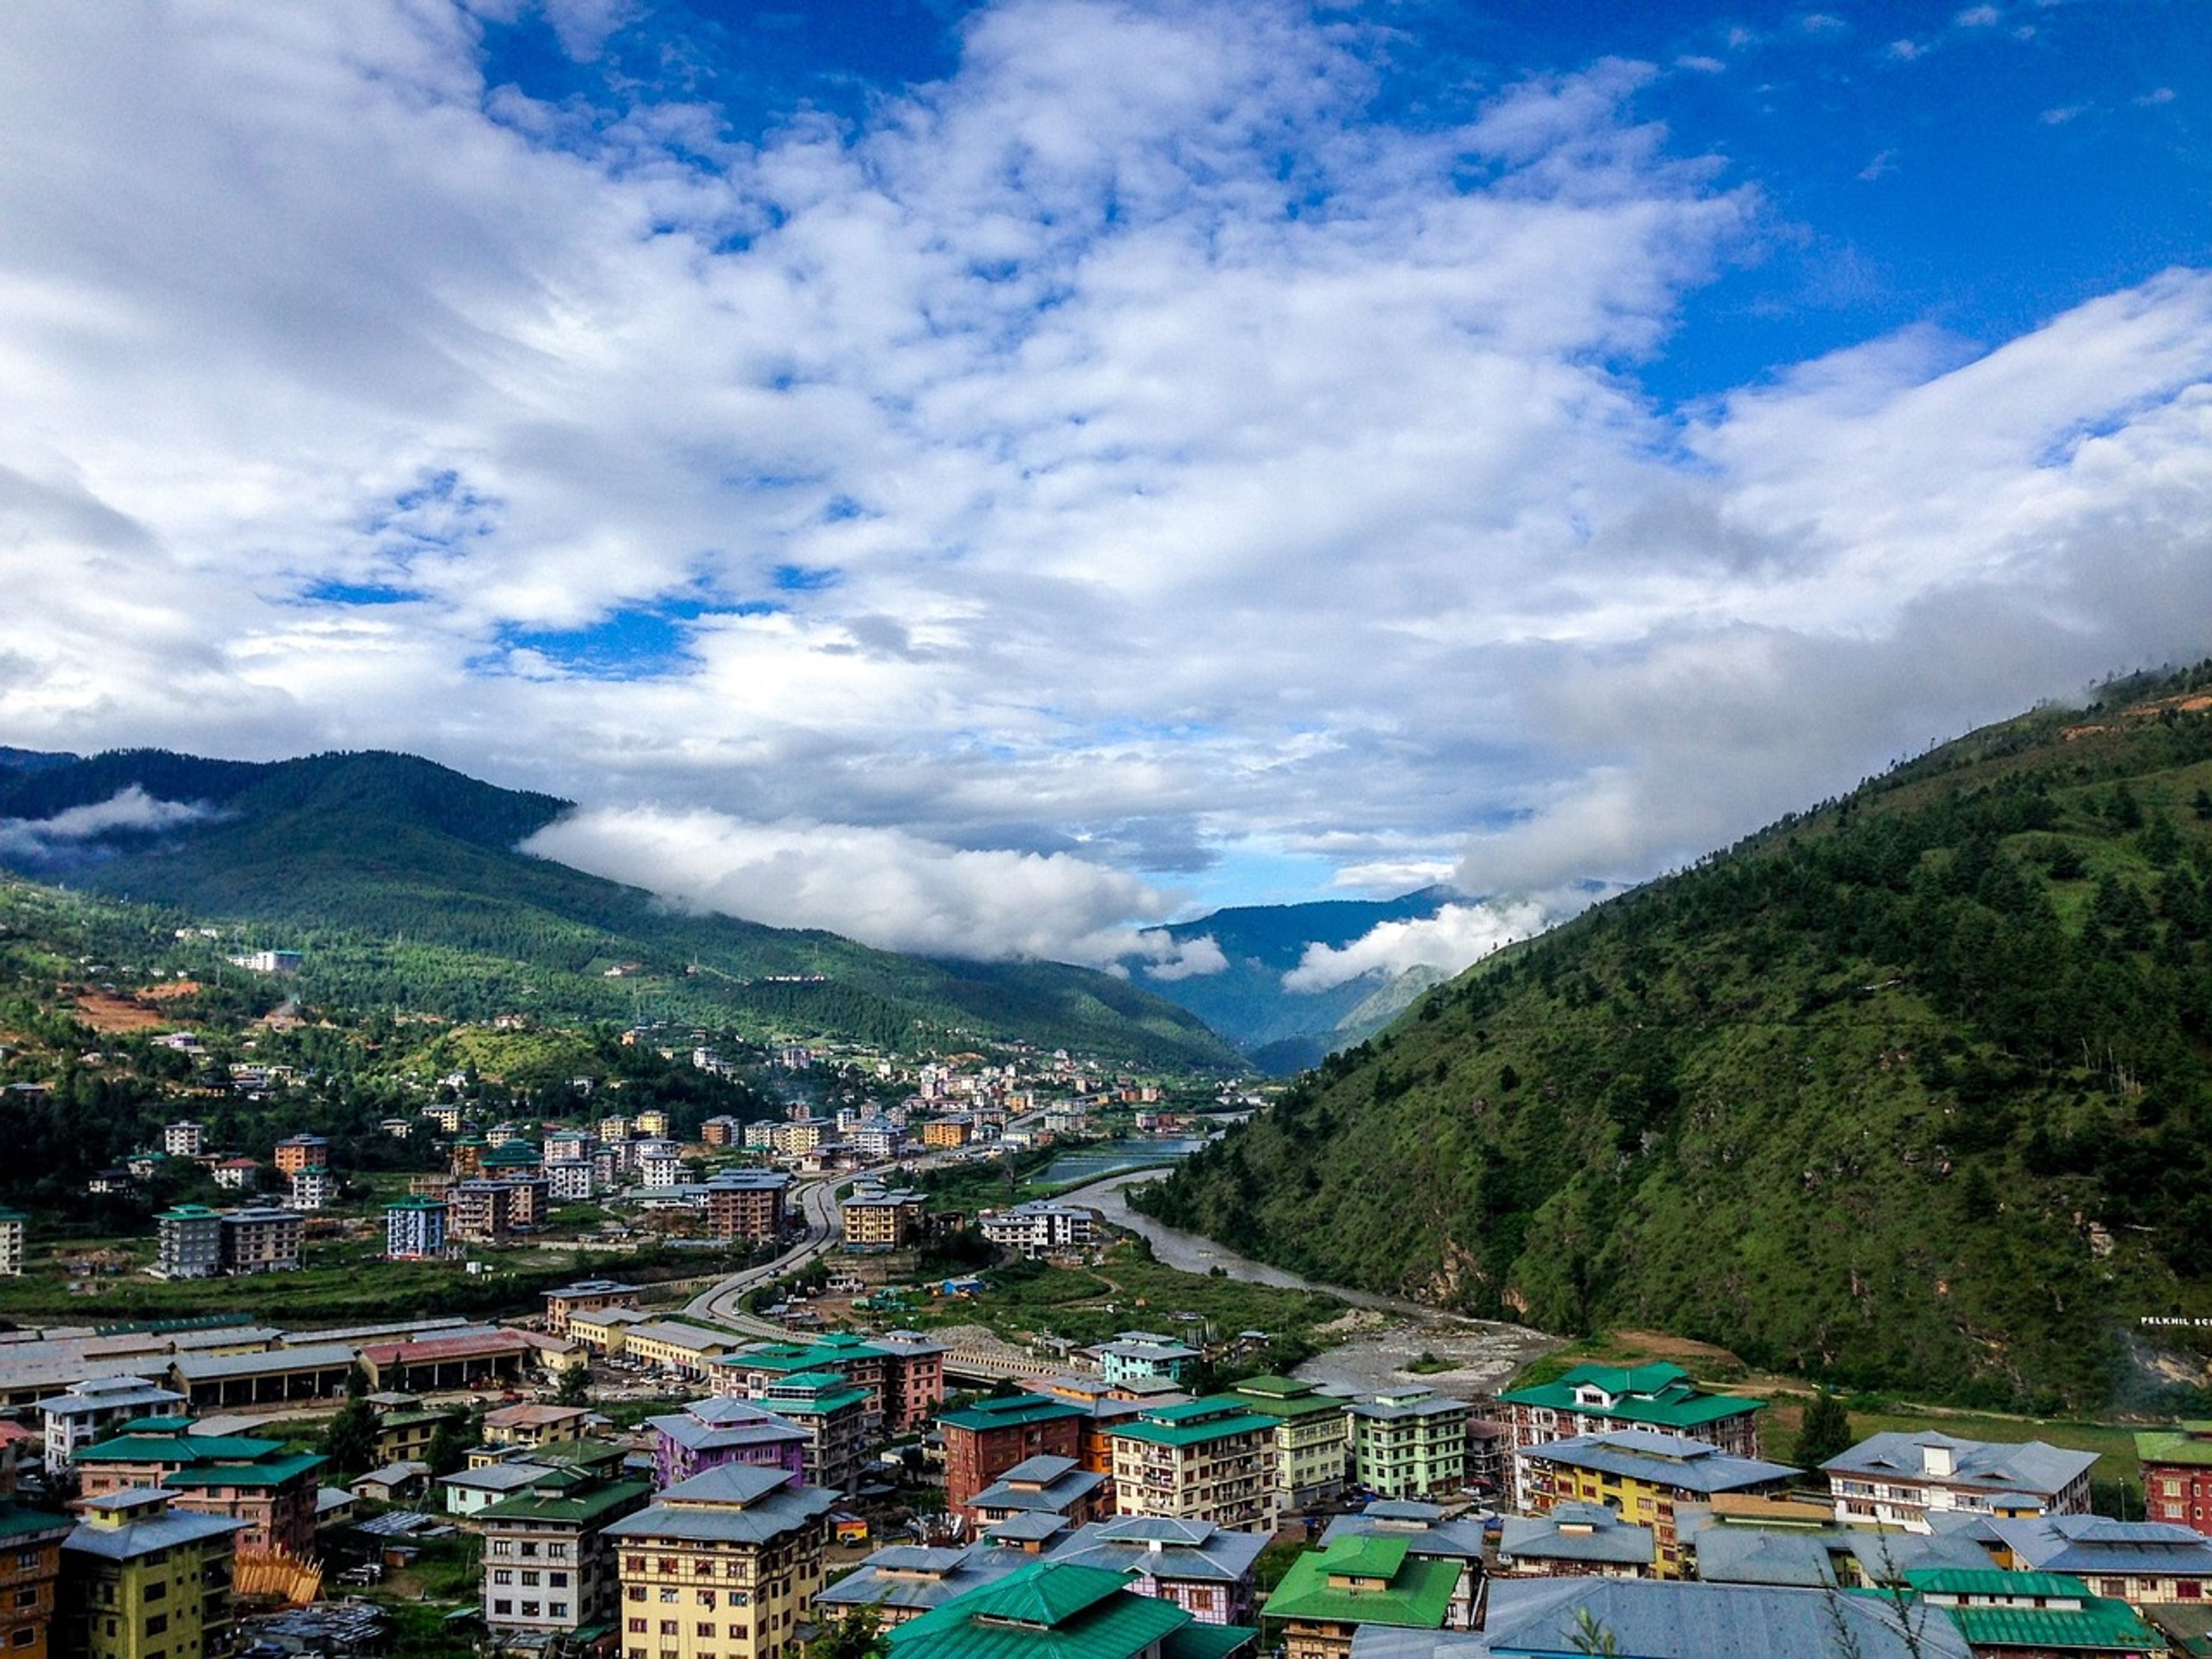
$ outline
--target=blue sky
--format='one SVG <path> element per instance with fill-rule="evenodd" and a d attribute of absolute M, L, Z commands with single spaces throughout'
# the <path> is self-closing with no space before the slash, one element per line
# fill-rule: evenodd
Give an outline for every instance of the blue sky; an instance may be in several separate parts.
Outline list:
<path fill-rule="evenodd" d="M 543 850 L 692 902 L 905 947 L 1108 962 L 1165 948 L 1140 927 L 1222 904 L 1454 884 L 1495 899 L 1358 958 L 1451 963 L 1587 894 L 1670 867 L 1943 737 L 2116 671 L 2212 653 L 2212 11 L 2152 0 L 1830 8 L 1090 0 L 785 7 L 625 0 L 373 0 L 330 11 L 219 1 L 87 8 L 52 0 L 0 13 L 0 742 L 83 750 L 143 743 L 252 757 L 389 745 L 582 803 Z"/>

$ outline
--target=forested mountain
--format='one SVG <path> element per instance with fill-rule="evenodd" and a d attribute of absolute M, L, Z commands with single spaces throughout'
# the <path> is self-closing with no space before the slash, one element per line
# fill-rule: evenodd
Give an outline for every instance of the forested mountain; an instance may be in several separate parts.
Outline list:
<path fill-rule="evenodd" d="M 1755 1363 L 1869 1388 L 1914 1389 L 1985 1403 L 2100 1405 L 2200 1390 L 2212 1304 L 2212 667 L 2113 688 L 2088 712 L 2043 711 L 1974 733 L 1688 870 L 1617 898 L 1428 994 L 1388 1032 L 1304 1075 L 1278 1106 L 1150 1191 L 1152 1212 L 1304 1273 L 1572 1332 L 1628 1323 L 1725 1343 Z"/>
<path fill-rule="evenodd" d="M 1271 1073 L 1285 1073 L 1315 1064 L 1330 1051 L 1373 1033 L 1426 986 L 1424 980 L 1395 981 L 1376 972 L 1316 991 L 1286 990 L 1283 981 L 1315 944 L 1340 950 L 1384 922 L 1429 917 L 1458 896 L 1448 887 L 1430 887 L 1384 901 L 1336 900 L 1294 904 L 1229 908 L 1162 929 L 1182 944 L 1211 937 L 1226 963 L 1221 971 L 1167 980 L 1145 977 L 1145 984 L 1197 1016 Z"/>
<path fill-rule="evenodd" d="M 1023 1041 L 1144 1064 L 1237 1069 L 1241 1058 L 1188 1013 L 1114 975 L 1054 963 L 934 961 L 874 951 L 835 935 L 672 911 L 649 894 L 512 850 L 567 806 L 552 797 L 501 790 L 416 757 L 371 751 L 254 764 L 136 750 L 0 774 L 0 863 L 34 877 L 174 907 L 203 919 L 252 925 L 255 943 L 307 951 L 302 994 L 346 1006 L 416 1008 L 477 1018 L 514 1009 L 557 1018 L 619 1018 L 642 1012 L 910 1047 L 937 1041 Z"/>

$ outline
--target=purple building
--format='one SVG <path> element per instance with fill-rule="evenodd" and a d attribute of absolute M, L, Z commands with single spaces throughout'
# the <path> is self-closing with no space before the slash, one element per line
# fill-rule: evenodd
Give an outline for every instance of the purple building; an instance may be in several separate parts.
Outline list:
<path fill-rule="evenodd" d="M 646 1419 L 653 1437 L 653 1486 L 660 1491 L 707 1470 L 733 1464 L 781 1468 L 800 1477 L 808 1431 L 789 1420 L 744 1400 L 716 1396 L 692 1401 L 678 1413 Z"/>

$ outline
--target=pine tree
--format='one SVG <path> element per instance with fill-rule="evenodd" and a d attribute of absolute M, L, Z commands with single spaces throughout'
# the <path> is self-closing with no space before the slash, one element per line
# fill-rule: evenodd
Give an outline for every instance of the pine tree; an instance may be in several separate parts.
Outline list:
<path fill-rule="evenodd" d="M 1839 1397 L 1824 1389 L 1806 1410 L 1796 1448 L 1796 1462 L 1801 1468 L 1815 1468 L 1846 1450 L 1854 1443 L 1854 1436 L 1847 1410 Z"/>

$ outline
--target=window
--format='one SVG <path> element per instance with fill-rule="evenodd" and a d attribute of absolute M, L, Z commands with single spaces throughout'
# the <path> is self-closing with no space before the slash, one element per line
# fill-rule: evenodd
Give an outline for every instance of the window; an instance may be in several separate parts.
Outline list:
<path fill-rule="evenodd" d="M 523 1557 L 537 1557 L 539 1553 L 539 1547 L 537 1542 L 526 1540 L 521 1543 L 520 1552 Z"/>
<path fill-rule="evenodd" d="M 646 1633 L 647 1626 L 647 1620 L 641 1617 L 632 1616 L 627 1621 L 627 1630 L 631 1633 Z"/>
<path fill-rule="evenodd" d="M 489 1544 L 489 1553 L 495 1556 L 511 1556 L 514 1553 L 514 1544 L 511 1540 L 501 1538 L 495 1538 Z"/>
<path fill-rule="evenodd" d="M 547 1576 L 547 1582 L 550 1587 L 557 1588 L 566 1588 L 569 1582 L 569 1575 L 564 1571 L 550 1572 Z"/>
<path fill-rule="evenodd" d="M 672 1588 L 664 1588 L 659 1590 L 659 1601 L 664 1603 L 673 1603 L 678 1600 L 679 1592 Z"/>
<path fill-rule="evenodd" d="M 14 1604 L 18 1608 L 33 1607 L 37 1605 L 39 1592 L 34 1589 L 20 1589 L 15 1592 Z"/>
<path fill-rule="evenodd" d="M 521 1574 L 521 1583 L 526 1586 L 537 1586 L 540 1582 L 540 1572 L 532 1570 L 524 1570 Z"/>
<path fill-rule="evenodd" d="M 539 1617 L 541 1613 L 540 1603 L 534 1601 L 524 1601 L 520 1607 L 520 1616 L 530 1618 Z"/>
<path fill-rule="evenodd" d="M 512 1584 L 514 1578 L 513 1569 L 502 1568 L 493 1569 L 491 1577 L 494 1583 L 497 1585 Z"/>
<path fill-rule="evenodd" d="M 710 1621 L 700 1621 L 695 1625 L 695 1636 L 699 1638 L 712 1638 L 716 1635 L 716 1625 Z"/>
<path fill-rule="evenodd" d="M 39 1632 L 35 1627 L 27 1626 L 16 1630 L 12 1638 L 13 1645 L 20 1647 L 34 1645 L 38 1639 Z"/>
<path fill-rule="evenodd" d="M 494 1611 L 495 1614 L 511 1616 L 513 1609 L 512 1601 L 508 1599 L 500 1599 L 494 1601 Z"/>
<path fill-rule="evenodd" d="M 634 1601 L 643 1601 L 646 1598 L 646 1589 L 641 1585 L 630 1585 L 626 1589 L 626 1599 Z"/>
<path fill-rule="evenodd" d="M 166 1581 L 155 1581 L 145 1584 L 142 1591 L 142 1600 L 148 1601 L 158 1601 L 166 1598 L 169 1586 Z"/>
<path fill-rule="evenodd" d="M 166 1633 L 167 1620 L 166 1614 L 155 1614 L 148 1617 L 145 1622 L 144 1633 L 149 1637 Z"/>
<path fill-rule="evenodd" d="M 662 1620 L 659 1626 L 659 1633 L 665 1637 L 674 1637 L 679 1633 L 679 1621 L 673 1620 Z"/>
<path fill-rule="evenodd" d="M 624 1556 L 623 1571 L 626 1573 L 642 1573 L 646 1569 L 646 1559 L 642 1556 Z"/>
<path fill-rule="evenodd" d="M 35 1570 L 40 1565 L 39 1551 L 33 1549 L 15 1552 L 15 1563 L 19 1570 Z"/>
<path fill-rule="evenodd" d="M 559 1619 L 567 1618 L 568 1612 L 568 1604 L 565 1601 L 555 1601 L 548 1604 L 548 1613 L 550 1617 Z"/>

